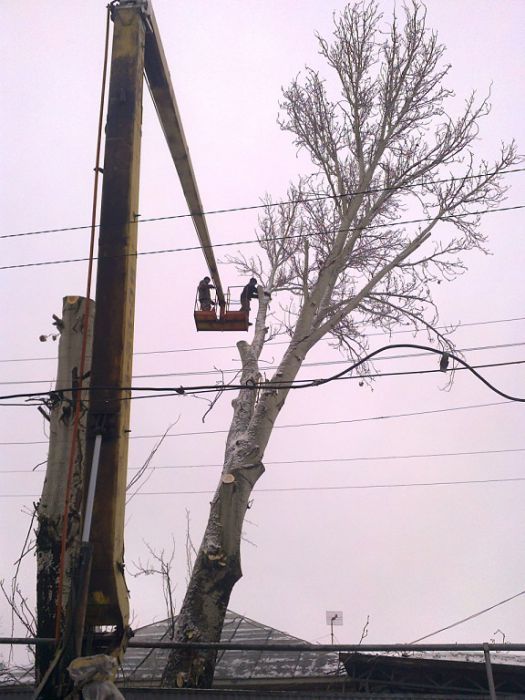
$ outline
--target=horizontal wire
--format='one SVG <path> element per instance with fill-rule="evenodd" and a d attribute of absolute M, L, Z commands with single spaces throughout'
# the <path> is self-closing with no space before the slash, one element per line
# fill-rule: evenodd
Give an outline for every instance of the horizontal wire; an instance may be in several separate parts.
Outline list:
<path fill-rule="evenodd" d="M 401 189 L 409 189 L 437 184 L 483 178 L 492 175 L 514 174 L 524 172 L 525 168 L 516 168 L 471 175 L 460 177 L 454 177 L 410 183 L 402 186 L 379 187 L 362 190 L 351 190 L 341 195 L 328 194 L 264 204 L 225 208 L 200 212 L 202 216 L 248 211 L 281 206 L 306 203 L 328 199 L 341 199 L 345 197 L 377 193 L 389 191 L 397 191 Z M 47 229 L 0 235 L 0 239 L 5 239 L 44 234 L 82 230 L 91 230 L 91 225 L 78 226 Z M 157 217 L 140 218 L 140 223 L 147 223 L 189 218 L 194 215 L 190 213 Z M 134 220 L 127 223 L 138 223 Z"/>
<path fill-rule="evenodd" d="M 236 345 L 225 345 L 221 346 L 214 346 L 186 348 L 181 348 L 133 352 L 133 357 L 161 354 L 170 354 L 179 353 L 198 352 L 227 349 L 228 350 L 236 350 Z M 515 317 L 504 319 L 489 320 L 474 322 L 459 322 L 456 329 L 479 326 L 524 321 L 525 317 Z M 426 332 L 426 328 L 418 329 L 405 329 L 393 331 L 389 334 L 384 332 L 370 333 L 363 334 L 363 337 L 388 337 L 392 335 L 405 334 L 412 334 Z M 58 361 L 58 356 L 49 357 L 14 358 L 0 359 L 0 363 L 7 363 L 45 361 Z M 273 341 L 265 343 L 264 347 L 269 347 L 279 345 L 287 345 L 291 341 L 288 340 L 284 341 Z M 451 323 L 446 325 L 435 326 L 435 330 L 445 330 L 457 324 Z"/>
<path fill-rule="evenodd" d="M 355 485 L 319 486 L 260 488 L 254 487 L 254 493 L 297 492 L 326 491 L 353 490 L 365 489 L 386 488 L 414 487 L 429 486 L 459 485 L 479 483 L 498 483 L 518 481 L 525 481 L 525 477 L 509 477 L 511 478 L 470 480 L 456 481 L 424 482 L 418 482 L 395 484 L 377 484 Z M 177 495 L 181 493 L 191 494 L 191 491 L 179 492 L 145 492 L 140 491 L 135 495 Z M 212 494 L 216 491 L 202 491 L 193 493 L 201 493 Z"/>
<path fill-rule="evenodd" d="M 231 391 L 265 389 L 270 382 L 258 384 L 253 383 L 218 385 L 218 384 L 187 387 L 138 387 L 134 386 L 128 387 L 103 386 L 99 387 L 91 387 L 89 391 L 115 391 L 120 392 L 149 391 L 157 393 L 146 396 L 131 396 L 117 399 L 121 401 L 127 401 L 156 398 L 164 398 L 178 396 L 192 396 L 208 393 L 221 393 Z M 346 369 L 336 375 L 327 378 L 296 380 L 292 382 L 271 382 L 273 389 L 296 389 L 315 388 L 334 381 L 353 380 L 360 380 L 368 378 L 379 378 L 433 374 L 442 373 L 441 369 L 421 370 L 377 373 L 369 373 L 352 376 L 343 376 L 351 369 Z M 467 365 L 454 368 L 454 372 L 467 370 L 472 373 L 489 388 L 499 395 L 512 401 L 525 402 L 525 398 L 508 395 L 495 387 L 474 370 L 481 369 L 521 365 L 525 364 L 525 360 L 518 360 L 496 363 L 489 363 L 473 366 Z M 78 389 L 72 387 L 68 387 L 57 390 L 20 393 L 0 396 L 0 402 L 18 398 L 39 399 L 60 393 L 73 392 Z M 449 353 L 449 357 L 463 364 L 462 359 Z M 368 360 L 364 359 L 351 367 L 355 368 Z M 35 408 L 34 404 L 27 404 L 28 408 Z M 0 403 L 1 406 L 10 406 L 11 404 Z M 368 359 L 377 352 L 368 355 Z M 436 354 L 443 354 L 436 350 Z"/>
<path fill-rule="evenodd" d="M 451 457 L 489 455 L 525 452 L 525 447 L 520 448 L 507 448 L 437 453 L 425 453 L 402 455 L 398 455 L 347 457 L 324 458 L 314 459 L 303 459 L 268 461 L 264 461 L 264 465 L 282 465 L 299 464 L 343 462 L 358 462 L 381 461 L 408 460 L 414 459 Z M 173 466 L 159 466 L 152 469 L 190 468 L 221 467 L 224 465 L 217 464 L 215 465 L 188 465 L 172 467 Z M 134 470 L 138 470 L 142 468 L 134 468 Z"/>
<path fill-rule="evenodd" d="M 259 488 L 255 485 L 253 494 L 268 493 L 334 491 L 380 489 L 446 486 L 477 484 L 520 482 L 525 481 L 525 477 L 511 477 L 509 478 L 487 479 L 452 481 L 426 482 L 420 482 L 385 484 L 346 485 L 328 486 L 294 487 Z M 136 496 L 161 496 L 184 495 L 210 495 L 215 493 L 215 490 L 182 490 L 180 491 L 172 491 L 150 492 L 139 491 L 134 494 Z M 41 494 L 0 494 L 0 498 L 39 498 Z"/>
<path fill-rule="evenodd" d="M 463 456 L 477 456 L 525 452 L 525 447 L 521 448 L 507 448 L 437 453 L 425 453 L 402 455 L 368 456 L 352 457 L 335 457 L 314 459 L 310 458 L 287 460 L 268 461 L 264 460 L 264 465 L 320 464 L 339 462 L 347 463 L 356 462 L 388 461 L 436 458 L 445 458 Z M 148 469 L 149 473 L 159 470 L 186 469 L 217 468 L 223 468 L 222 464 L 196 464 L 192 465 L 173 465 L 155 466 Z M 13 469 L 6 470 L 0 469 L 0 473 L 9 474 L 28 474 L 43 475 L 43 471 L 39 472 L 32 469 L 17 470 Z M 144 467 L 131 467 L 126 471 L 141 471 Z"/>
<path fill-rule="evenodd" d="M 205 376 L 223 374 L 237 374 L 241 370 L 234 368 L 221 370 L 219 369 L 195 371 L 185 371 L 162 373 L 152 373 L 132 375 L 132 379 L 139 379 L 190 376 Z M 524 346 L 525 342 L 511 343 L 469 347 L 455 350 L 457 352 L 471 352 Z M 52 384 L 56 380 L 50 379 L 45 380 L 18 380 L 0 381 L 0 385 L 48 384 Z M 330 366 L 348 364 L 348 360 L 340 359 L 342 360 L 335 360 L 312 362 L 304 362 L 301 367 L 315 367 Z M 431 352 L 423 352 L 419 353 L 396 355 L 385 357 L 380 357 L 375 361 L 386 361 L 398 359 L 405 359 L 430 356 Z M 276 370 L 278 365 L 270 365 L 262 368 L 262 371 Z"/>
<path fill-rule="evenodd" d="M 492 402 L 438 409 L 430 409 L 425 411 L 409 412 L 376 416 L 347 419 L 343 419 L 331 421 L 321 421 L 280 425 L 274 425 L 274 430 L 295 428 L 312 427 L 347 424 L 412 417 L 457 411 L 492 407 L 506 405 L 512 405 L 513 401 L 500 401 L 498 402 Z M 172 438 L 223 434 L 227 434 L 230 430 L 207 430 L 201 431 L 181 432 L 167 435 L 161 434 L 129 435 L 129 440 L 140 439 L 147 439 Z M 48 444 L 48 440 L 38 441 L 0 442 L 0 445 L 23 445 Z"/>
<path fill-rule="evenodd" d="M 145 251 L 116 255 L 94 256 L 92 260 L 111 259 L 126 257 L 140 257 L 144 256 L 176 253 L 244 245 L 259 244 L 259 238 L 219 243 L 207 245 L 199 245 L 168 249 Z M 328 231 L 332 233 L 371 230 L 393 226 L 397 227 L 410 224 L 434 222 L 435 217 L 427 217 L 418 219 L 390 222 L 365 226 L 355 226 L 344 229 L 339 228 Z M 84 262 L 88 262 L 89 258 L 71 258 L 46 261 L 41 261 L 0 266 L 0 270 L 17 269 Z M 512 206 L 439 216 L 437 220 L 445 222 L 451 220 L 484 214 L 490 214 L 525 209 L 525 204 Z M 298 238 L 308 238 L 322 234 L 320 232 L 271 237 L 266 240 L 278 241 L 283 240 L 290 240 Z"/>

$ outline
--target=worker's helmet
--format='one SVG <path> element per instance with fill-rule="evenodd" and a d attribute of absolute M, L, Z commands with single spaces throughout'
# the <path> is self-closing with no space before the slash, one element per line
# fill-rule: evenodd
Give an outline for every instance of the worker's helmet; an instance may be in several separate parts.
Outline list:
<path fill-rule="evenodd" d="M 251 278 L 250 281 L 250 283 L 255 284 L 257 283 L 257 280 L 255 278 Z"/>
<path fill-rule="evenodd" d="M 203 278 L 203 280 L 208 282 L 210 281 L 210 277 L 206 276 Z"/>

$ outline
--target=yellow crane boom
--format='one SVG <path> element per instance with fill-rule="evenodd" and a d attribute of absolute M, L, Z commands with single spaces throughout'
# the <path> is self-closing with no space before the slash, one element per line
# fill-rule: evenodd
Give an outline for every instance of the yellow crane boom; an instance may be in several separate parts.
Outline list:
<path fill-rule="evenodd" d="M 124 518 L 130 412 L 130 391 L 122 388 L 131 387 L 135 294 L 137 233 L 143 82 L 145 72 L 151 93 L 217 293 L 220 305 L 224 308 L 225 300 L 190 157 L 156 20 L 150 3 L 145 0 L 122 0 L 111 8 L 114 25 L 111 62 L 102 195 L 90 402 L 88 424 L 88 464 L 94 453 L 99 455 L 90 540 L 92 555 L 92 566 L 87 598 L 85 625 L 88 629 L 111 626 L 117 630 L 112 642 L 117 649 L 123 642 L 129 619 L 128 592 L 124 576 Z M 89 474 L 85 474 L 84 484 L 89 483 Z"/>

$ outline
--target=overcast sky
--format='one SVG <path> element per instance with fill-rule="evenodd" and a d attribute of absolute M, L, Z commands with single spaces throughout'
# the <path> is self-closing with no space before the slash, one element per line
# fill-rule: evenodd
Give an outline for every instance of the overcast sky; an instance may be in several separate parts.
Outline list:
<path fill-rule="evenodd" d="M 506 402 L 465 372 L 459 372 L 451 390 L 445 392 L 446 378 L 438 374 L 378 378 L 369 389 L 351 380 L 291 394 L 266 453 L 267 472 L 257 485 L 244 533 L 243 578 L 232 593 L 230 609 L 309 641 L 328 641 L 325 610 L 343 610 L 345 624 L 335 630 L 339 642 L 356 643 L 369 615 L 368 643 L 410 642 L 524 590 L 523 519 L 525 480 L 525 450 L 523 404 Z M 205 210 L 255 205 L 267 191 L 278 200 L 305 164 L 276 122 L 280 90 L 307 64 L 322 68 L 314 32 L 330 35 L 333 12 L 345 7 L 339 0 L 237 0 L 180 2 L 156 0 L 154 6 Z M 106 0 L 2 1 L 4 32 L 1 50 L 1 205 L 2 235 L 89 224 L 103 47 Z M 152 474 L 126 512 L 126 566 L 148 558 L 145 542 L 159 550 L 175 544 L 175 597 L 180 605 L 185 585 L 186 511 L 190 513 L 192 539 L 198 547 L 220 468 L 232 408 L 224 397 L 203 425 L 204 400 L 178 397 L 133 402 L 129 469 L 140 468 L 161 433 L 178 420 L 152 462 Z M 500 142 L 516 138 L 523 151 L 525 4 L 519 0 L 428 0 L 428 24 L 438 31 L 453 67 L 447 84 L 456 91 L 455 107 L 475 89 L 481 96 L 491 90 L 492 113 L 482 121 L 477 156 L 496 159 Z M 135 351 L 135 381 L 159 386 L 216 382 L 216 369 L 237 369 L 236 334 L 196 334 L 192 317 L 196 283 L 207 272 L 200 252 L 140 256 L 138 263 Z M 483 216 L 482 230 L 488 234 L 493 255 L 469 254 L 467 274 L 438 290 L 442 324 L 460 324 L 453 341 L 472 365 L 525 360 L 523 212 L 519 210 Z M 3 320 L 0 356 L 1 394 L 53 387 L 56 344 L 38 342 L 39 335 L 52 332 L 51 315 L 61 311 L 63 295 L 85 294 L 85 263 L 0 269 Z M 0 498 L 1 578 L 10 579 L 29 524 L 28 514 L 42 487 L 46 454 L 47 426 L 35 408 L 0 406 L 1 478 Z M 142 219 L 186 213 L 185 203 L 149 97 L 145 92 L 140 207 Z M 0 266 L 87 257 L 87 230 L 0 239 Z M 431 639 L 435 642 L 502 640 L 523 642 L 525 595 Z M 143 224 L 139 231 L 140 251 L 193 246 L 197 243 L 190 219 Z M 135 627 L 164 617 L 160 581 L 128 576 Z M 254 238 L 256 211 L 209 216 L 212 241 L 222 243 Z M 525 397 L 525 371 L 520 364 L 479 370 L 495 385 L 512 394 Z M 436 368 L 436 357 L 396 358 L 377 362 L 378 372 Z M 508 174 L 509 196 L 504 206 L 525 205 L 525 173 Z M 29 556 L 22 569 L 22 590 L 34 600 L 35 561 Z M 324 342 L 307 362 L 338 362 L 342 358 Z M 327 376 L 343 365 L 305 366 L 301 378 Z M 225 264 L 220 269 L 224 286 L 245 283 Z M 281 357 L 282 344 L 267 347 L 263 358 L 271 365 Z M 10 634 L 9 610 L 0 605 L 0 635 Z M 474 480 L 492 483 L 393 487 L 397 485 Z M 390 341 L 384 335 L 370 337 L 371 350 Z M 387 19 L 395 3 L 385 0 L 380 3 Z M 409 335 L 395 335 L 392 342 L 409 342 Z"/>

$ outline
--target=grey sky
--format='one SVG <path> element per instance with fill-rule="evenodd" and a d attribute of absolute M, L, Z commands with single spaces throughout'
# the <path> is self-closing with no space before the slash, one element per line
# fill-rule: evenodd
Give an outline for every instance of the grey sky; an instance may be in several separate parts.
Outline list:
<path fill-rule="evenodd" d="M 503 405 L 386 420 L 276 429 L 266 456 L 268 468 L 259 484 L 248 520 L 243 555 L 244 576 L 231 597 L 234 610 L 308 640 L 327 640 L 324 610 L 344 610 L 345 625 L 336 630 L 339 642 L 357 642 L 369 614 L 369 642 L 408 642 L 524 589 L 523 526 L 524 482 L 404 488 L 320 490 L 325 487 L 525 477 L 522 452 L 439 458 L 272 465 L 272 461 L 392 456 L 525 448 L 522 404 Z M 254 205 L 266 191 L 278 199 L 306 163 L 276 124 L 280 89 L 307 63 L 321 68 L 313 30 L 329 35 L 332 13 L 345 3 L 296 0 L 179 2 L 156 0 L 154 5 L 205 209 Z M 3 2 L 4 39 L 0 49 L 2 65 L 1 195 L 2 234 L 89 224 L 106 1 Z M 523 150 L 525 5 L 521 1 L 429 0 L 428 21 L 446 45 L 458 107 L 473 89 L 483 96 L 491 85 L 493 111 L 481 124 L 479 157 L 496 158 L 500 141 L 515 137 Z M 201 254 L 189 252 L 139 258 L 135 351 L 196 348 L 194 352 L 136 356 L 135 375 L 210 371 L 238 367 L 234 334 L 196 334 L 192 316 L 196 282 L 206 273 Z M 463 372 L 447 392 L 443 375 L 379 378 L 370 389 L 350 380 L 291 395 L 277 425 L 347 420 L 497 402 L 501 399 Z M 483 219 L 493 256 L 468 255 L 469 273 L 453 284 L 440 286 L 438 296 L 444 325 L 524 317 L 522 211 L 487 214 Z M 197 547 L 207 517 L 208 494 L 170 495 L 166 492 L 214 490 L 218 467 L 157 469 L 127 509 L 126 564 L 148 559 L 144 541 L 161 550 L 176 542 L 176 599 L 180 603 L 184 591 L 186 509 L 191 510 L 191 534 Z M 63 295 L 84 293 L 86 266 L 77 263 L 0 271 L 3 318 L 0 359 L 51 358 L 57 348 L 37 342 L 39 334 L 51 332 L 51 314 L 60 312 Z M 178 397 L 133 403 L 130 467 L 140 467 L 156 440 L 139 437 L 163 432 L 172 421 L 179 420 L 152 463 L 157 467 L 220 464 L 230 415 L 229 401 L 224 397 L 202 425 L 203 401 Z M 19 474 L 2 474 L 0 526 L 3 556 L 0 577 L 9 579 L 30 521 L 25 511 L 40 493 L 43 471 L 30 472 L 46 456 L 46 444 L 1 446 L 0 470 L 19 470 Z M 186 213 L 176 176 L 148 95 L 144 107 L 140 213 L 143 218 Z M 86 256 L 88 232 L 70 232 L 0 240 L 1 265 Z M 510 641 L 523 641 L 525 597 L 436 637 L 434 641 L 486 641 L 500 628 Z M 454 336 L 458 348 L 525 342 L 525 321 L 460 327 Z M 139 233 L 141 251 L 196 245 L 190 220 L 142 224 Z M 35 408 L 1 408 L 0 441 L 45 441 L 45 426 Z M 136 626 L 164 616 L 159 580 L 128 577 Z M 254 238 L 256 212 L 210 216 L 209 229 L 215 243 Z M 0 382 L 53 381 L 55 361 L 41 359 L 29 362 L 0 362 Z M 482 370 L 499 388 L 525 397 L 525 370 L 520 365 Z M 466 353 L 468 362 L 479 364 L 525 359 L 523 346 Z M 392 371 L 436 368 L 434 357 L 377 362 L 377 370 Z M 508 175 L 508 206 L 525 205 L 525 172 Z M 21 580 L 25 592 L 33 597 L 35 563 L 28 557 Z M 324 343 L 308 358 L 309 362 L 342 359 Z M 201 376 L 147 379 L 160 385 L 201 383 Z M 221 267 L 224 286 L 244 284 L 231 267 Z M 325 376 L 337 370 L 328 366 L 303 369 L 302 377 Z M 1 602 L 0 634 L 9 634 L 9 612 Z M 3 394 L 32 389 L 32 384 L 1 385 Z M 283 346 L 268 346 L 264 357 L 272 364 Z M 372 349 L 388 342 L 388 337 L 371 337 Z M 311 486 L 317 491 L 264 491 Z M 388 18 L 394 3 L 385 0 L 381 4 Z M 398 335 L 393 342 L 409 341 L 410 336 Z M 208 435 L 176 435 L 206 431 Z"/>

